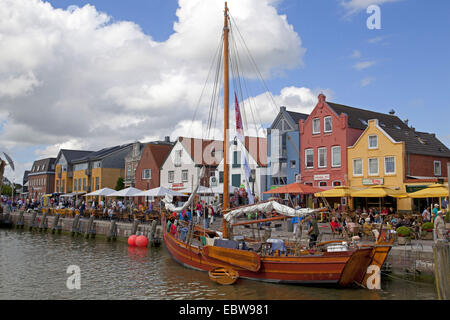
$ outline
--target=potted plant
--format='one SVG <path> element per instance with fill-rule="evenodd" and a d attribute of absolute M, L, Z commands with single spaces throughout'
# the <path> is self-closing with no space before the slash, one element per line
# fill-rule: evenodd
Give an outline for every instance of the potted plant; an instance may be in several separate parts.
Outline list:
<path fill-rule="evenodd" d="M 422 234 L 422 238 L 425 240 L 433 240 L 433 234 L 434 224 L 430 222 L 426 222 L 421 226 L 423 231 Z"/>
<path fill-rule="evenodd" d="M 396 232 L 398 236 L 398 244 L 400 245 L 404 245 L 408 242 L 410 233 L 410 229 L 404 226 L 401 226 L 396 229 Z"/>

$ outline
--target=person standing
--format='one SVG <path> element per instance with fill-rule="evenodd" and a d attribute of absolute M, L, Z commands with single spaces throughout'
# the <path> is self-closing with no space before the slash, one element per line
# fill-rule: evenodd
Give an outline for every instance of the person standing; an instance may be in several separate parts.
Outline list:
<path fill-rule="evenodd" d="M 438 204 L 434 204 L 434 207 L 432 211 L 432 222 L 434 222 L 438 215 L 439 207 L 439 205 Z"/>
<path fill-rule="evenodd" d="M 209 206 L 207 205 L 204 206 L 203 214 L 204 224 L 204 228 L 207 229 L 209 228 Z"/>
<path fill-rule="evenodd" d="M 307 234 L 308 234 L 310 238 L 309 241 L 309 245 L 310 249 L 314 247 L 316 244 L 317 239 L 319 234 L 319 231 L 316 219 L 311 215 L 310 214 L 307 218 L 307 226 L 308 230 Z"/>
<path fill-rule="evenodd" d="M 197 224 L 200 224 L 201 216 L 202 205 L 201 205 L 199 201 L 196 205 L 196 212 L 197 220 Z"/>
<path fill-rule="evenodd" d="M 443 211 L 438 211 L 438 215 L 434 222 L 434 226 L 435 234 L 437 239 L 445 239 L 446 231 L 445 222 L 443 216 Z"/>
<path fill-rule="evenodd" d="M 423 221 L 426 222 L 430 222 L 431 220 L 431 218 L 430 207 L 426 207 L 423 212 L 422 215 Z"/>

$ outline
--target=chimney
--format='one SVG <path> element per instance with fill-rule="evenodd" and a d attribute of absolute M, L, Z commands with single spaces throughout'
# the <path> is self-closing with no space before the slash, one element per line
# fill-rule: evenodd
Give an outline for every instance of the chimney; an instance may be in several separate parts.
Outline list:
<path fill-rule="evenodd" d="M 165 136 L 164 141 L 165 142 L 170 143 L 170 136 Z"/>
<path fill-rule="evenodd" d="M 281 106 L 280 109 L 281 112 L 285 112 L 286 111 L 286 107 L 285 106 Z"/>
<path fill-rule="evenodd" d="M 407 126 L 409 121 L 408 119 L 405 119 L 404 122 Z"/>
<path fill-rule="evenodd" d="M 395 115 L 395 110 L 393 109 L 392 108 L 389 112 L 390 115 Z"/>
<path fill-rule="evenodd" d="M 320 93 L 318 97 L 319 102 L 325 102 L 326 100 L 326 96 L 322 93 Z"/>

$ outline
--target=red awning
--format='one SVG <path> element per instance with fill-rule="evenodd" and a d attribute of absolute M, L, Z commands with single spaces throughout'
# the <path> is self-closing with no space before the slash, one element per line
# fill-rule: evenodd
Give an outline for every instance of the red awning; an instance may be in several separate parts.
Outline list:
<path fill-rule="evenodd" d="M 318 192 L 325 191 L 324 190 L 320 188 L 314 187 L 300 183 L 295 183 L 283 186 L 264 192 L 264 194 L 281 194 L 285 193 L 292 194 L 313 194 Z"/>

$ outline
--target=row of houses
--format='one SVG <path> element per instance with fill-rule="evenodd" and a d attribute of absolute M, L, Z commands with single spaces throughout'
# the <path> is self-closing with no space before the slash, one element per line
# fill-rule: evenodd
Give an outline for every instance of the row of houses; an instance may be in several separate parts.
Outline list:
<path fill-rule="evenodd" d="M 60 150 L 56 158 L 36 160 L 28 174 L 29 197 L 36 198 L 49 193 L 87 193 L 106 187 L 115 188 L 119 177 L 123 178 L 125 187 L 133 186 L 144 191 L 160 186 L 187 193 L 191 192 L 202 167 L 207 168 L 200 184 L 215 195 L 221 196 L 223 188 L 224 148 L 228 150 L 230 170 L 230 193 L 248 184 L 252 193 L 261 198 L 266 190 L 297 181 L 314 186 L 325 188 L 343 185 L 360 188 L 378 184 L 397 188 L 408 193 L 428 184 L 447 180 L 447 164 L 450 160 L 450 150 L 432 134 L 417 131 L 404 120 L 398 119 L 393 109 L 387 114 L 347 106 L 326 101 L 326 97 L 320 93 L 316 106 L 309 115 L 290 111 L 283 106 L 267 132 L 267 138 L 247 137 L 243 139 L 231 139 L 225 143 L 220 140 L 203 140 L 181 136 L 172 143 L 167 136 L 165 140 L 145 143 L 137 142 L 95 151 Z M 401 200 L 399 204 L 399 210 L 409 210 L 413 207 L 410 200 Z M 250 177 L 246 182 L 244 159 L 249 163 Z"/>

